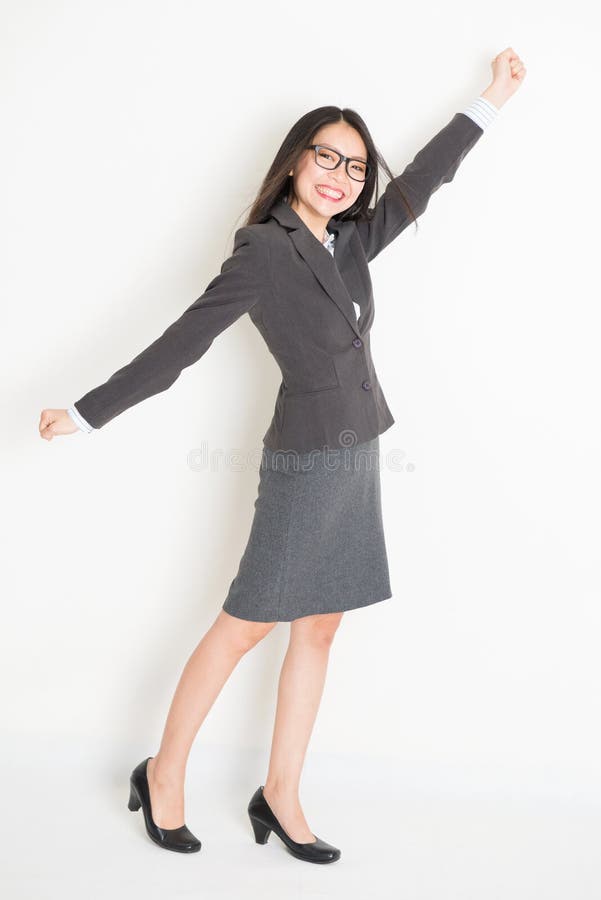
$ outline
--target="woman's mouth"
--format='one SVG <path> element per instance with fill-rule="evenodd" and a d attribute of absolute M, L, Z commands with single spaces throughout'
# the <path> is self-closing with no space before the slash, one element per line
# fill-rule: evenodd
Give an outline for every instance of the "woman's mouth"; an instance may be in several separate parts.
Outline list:
<path fill-rule="evenodd" d="M 324 185 L 316 185 L 315 187 L 319 195 L 333 202 L 338 202 L 344 198 L 344 192 L 329 187 Z"/>

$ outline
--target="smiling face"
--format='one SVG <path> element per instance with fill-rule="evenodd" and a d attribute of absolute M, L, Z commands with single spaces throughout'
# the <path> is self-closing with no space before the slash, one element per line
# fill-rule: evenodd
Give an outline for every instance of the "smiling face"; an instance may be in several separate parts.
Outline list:
<path fill-rule="evenodd" d="M 326 225 L 332 216 L 351 207 L 365 186 L 365 182 L 356 181 L 347 174 L 345 164 L 341 163 L 336 169 L 324 169 L 316 163 L 314 150 L 305 150 L 293 173 L 293 185 L 296 196 L 289 201 L 291 206 L 319 240 L 323 238 Z M 324 145 L 346 156 L 367 162 L 367 150 L 365 144 L 358 131 L 343 121 L 322 126 L 314 135 L 310 143 Z"/>

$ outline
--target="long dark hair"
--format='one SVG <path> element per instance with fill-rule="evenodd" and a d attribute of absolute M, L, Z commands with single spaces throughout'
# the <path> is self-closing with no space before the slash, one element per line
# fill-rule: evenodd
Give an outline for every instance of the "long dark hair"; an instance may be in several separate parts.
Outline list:
<path fill-rule="evenodd" d="M 292 126 L 282 143 L 263 181 L 244 224 L 249 225 L 266 221 L 275 203 L 281 199 L 287 199 L 292 189 L 292 177 L 288 174 L 296 165 L 305 150 L 321 127 L 333 123 L 344 121 L 354 128 L 360 135 L 367 149 L 367 161 L 370 168 L 362 191 L 352 206 L 333 217 L 337 222 L 352 219 L 370 219 L 370 203 L 378 184 L 378 166 L 382 169 L 391 181 L 395 177 L 384 159 L 379 152 L 363 119 L 354 109 L 331 106 L 322 106 L 306 113 Z M 397 190 L 417 228 L 417 220 L 404 194 L 395 182 L 392 188 Z"/>

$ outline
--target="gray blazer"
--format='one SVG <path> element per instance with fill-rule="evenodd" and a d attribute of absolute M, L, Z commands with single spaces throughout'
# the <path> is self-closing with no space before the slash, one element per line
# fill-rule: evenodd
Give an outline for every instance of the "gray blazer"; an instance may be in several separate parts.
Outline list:
<path fill-rule="evenodd" d="M 268 448 L 302 451 L 327 447 L 337 448 L 372 439 L 395 423 L 374 369 L 370 348 L 370 331 L 374 318 L 374 300 L 368 264 L 413 221 L 390 182 L 375 206 L 371 220 L 338 222 L 333 216 L 326 229 L 336 233 L 335 259 L 284 200 L 277 201 L 267 221 L 236 230 L 233 252 L 199 298 L 149 346 L 107 380 L 74 402 L 76 409 L 94 428 L 99 428 L 131 406 L 170 387 L 184 370 L 206 353 L 215 338 L 244 313 L 248 313 L 282 372 L 272 420 L 262 439 Z M 483 129 L 464 113 L 458 113 L 434 136 L 396 179 L 417 217 L 425 211 L 431 196 L 442 184 L 451 181 L 464 157 L 483 134 Z M 353 301 L 359 303 L 361 314 L 357 321 Z"/>

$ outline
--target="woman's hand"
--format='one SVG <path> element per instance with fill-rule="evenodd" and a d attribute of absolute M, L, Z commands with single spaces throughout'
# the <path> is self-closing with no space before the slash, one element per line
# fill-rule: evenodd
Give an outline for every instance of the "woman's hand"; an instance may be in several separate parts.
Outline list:
<path fill-rule="evenodd" d="M 44 409 L 41 414 L 39 425 L 40 436 L 44 439 L 51 441 L 55 435 L 64 435 L 73 433 L 80 430 L 71 418 L 66 409 Z"/>
<path fill-rule="evenodd" d="M 526 69 L 522 61 L 513 48 L 509 47 L 496 56 L 491 62 L 493 74 L 493 79 L 490 86 L 480 95 L 499 108 L 515 93 L 522 83 L 526 75 Z"/>

